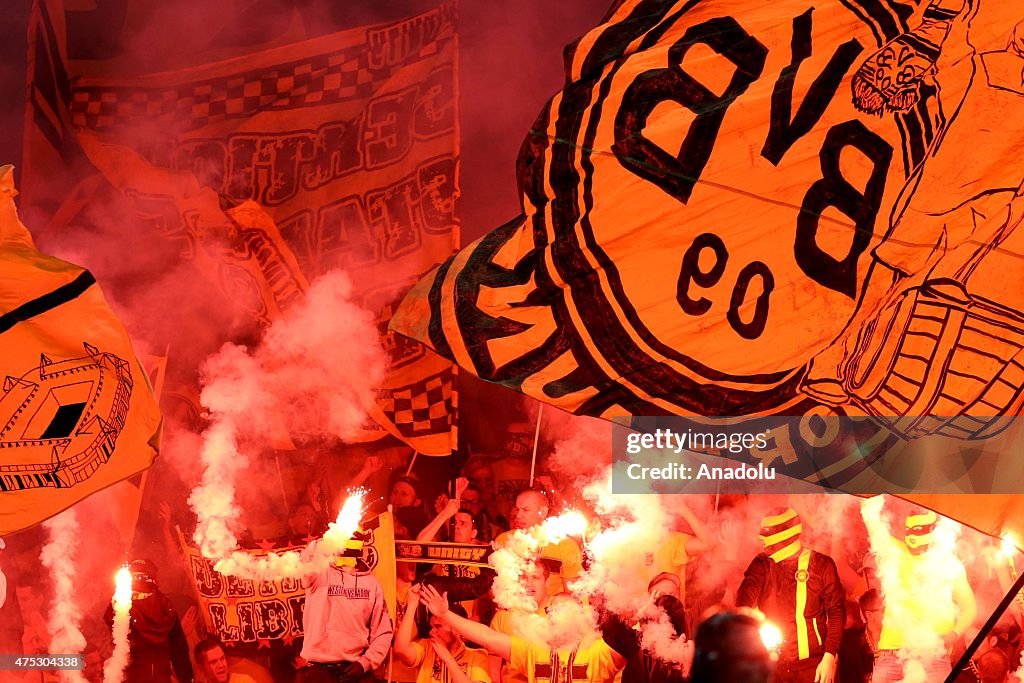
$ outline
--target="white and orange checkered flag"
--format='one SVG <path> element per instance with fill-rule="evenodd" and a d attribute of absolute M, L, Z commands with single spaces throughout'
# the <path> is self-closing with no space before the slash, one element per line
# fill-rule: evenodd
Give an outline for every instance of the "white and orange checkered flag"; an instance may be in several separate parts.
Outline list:
<path fill-rule="evenodd" d="M 455 66 L 457 47 L 455 4 L 449 3 L 397 22 L 349 28 L 340 32 L 262 49 L 250 47 L 192 56 L 190 67 L 120 78 L 110 64 L 71 60 L 62 64 L 61 38 L 42 3 L 34 7 L 34 50 L 26 148 L 31 210 L 53 230 L 80 230 L 90 207 L 103 203 L 105 187 L 117 190 L 136 233 L 172 243 L 208 282 L 212 300 L 228 300 L 266 327 L 305 292 L 311 282 L 329 271 L 344 270 L 355 285 L 355 300 L 375 315 L 392 363 L 377 406 L 370 408 L 379 425 L 364 432 L 364 441 L 394 435 L 425 455 L 448 455 L 455 446 L 453 365 L 428 349 L 387 331 L 393 306 L 417 278 L 448 257 L 459 246 L 458 195 L 458 104 Z"/>

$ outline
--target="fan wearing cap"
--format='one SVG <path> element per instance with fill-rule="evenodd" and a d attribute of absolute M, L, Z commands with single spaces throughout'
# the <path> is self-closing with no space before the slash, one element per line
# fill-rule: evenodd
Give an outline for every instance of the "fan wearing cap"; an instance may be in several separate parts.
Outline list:
<path fill-rule="evenodd" d="M 132 600 L 130 613 L 129 649 L 131 654 L 123 679 L 129 683 L 170 683 L 172 666 L 176 679 L 183 683 L 192 681 L 194 674 L 190 658 L 189 647 L 179 618 L 167 596 L 158 589 L 156 564 L 146 559 L 137 559 L 128 564 L 132 578 Z M 105 616 L 107 623 L 112 625 L 114 616 L 113 605 L 108 605 Z"/>
<path fill-rule="evenodd" d="M 776 668 L 775 683 L 833 683 L 837 664 L 837 655 L 846 618 L 845 593 L 833 558 L 802 546 L 801 537 L 803 529 L 800 517 L 792 508 L 774 510 L 762 519 L 759 535 L 765 550 L 753 559 L 747 569 L 737 594 L 736 606 L 758 608 L 781 629 L 784 639 Z"/>
<path fill-rule="evenodd" d="M 891 537 L 891 558 L 896 561 L 895 572 L 888 573 L 898 584 L 872 587 L 885 594 L 881 629 L 875 653 L 872 683 L 893 683 L 904 680 L 904 658 L 901 652 L 908 642 L 918 644 L 931 638 L 945 647 L 945 654 L 921 663 L 929 680 L 943 680 L 951 671 L 950 654 L 976 617 L 976 603 L 962 563 L 954 556 L 943 553 L 936 555 L 930 553 L 940 518 L 933 510 L 914 510 L 905 517 L 903 542 Z"/>

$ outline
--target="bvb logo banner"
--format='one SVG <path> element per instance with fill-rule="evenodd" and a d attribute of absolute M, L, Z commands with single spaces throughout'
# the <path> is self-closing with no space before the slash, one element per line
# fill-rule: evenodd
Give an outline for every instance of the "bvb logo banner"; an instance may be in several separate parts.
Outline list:
<path fill-rule="evenodd" d="M 462 251 L 416 286 L 393 319 L 392 328 L 422 341 L 488 380 L 495 381 L 575 413 L 600 416 L 801 417 L 763 426 L 774 431 L 767 453 L 746 453 L 744 457 L 768 459 L 795 477 L 834 475 L 916 433 L 859 419 L 845 434 L 828 429 L 832 416 L 893 413 L 864 378 L 869 364 L 886 359 L 867 338 L 879 328 L 870 317 L 927 277 L 928 252 L 947 238 L 939 220 L 925 230 L 897 226 L 926 178 L 933 198 L 945 191 L 969 200 L 967 185 L 981 191 L 992 186 L 988 177 L 959 178 L 954 168 L 927 176 L 940 133 L 952 128 L 941 112 L 954 112 L 974 83 L 955 77 L 959 63 L 972 67 L 974 43 L 963 34 L 980 26 L 1005 43 L 1013 25 L 1007 16 L 976 17 L 940 1 L 921 3 L 876 0 L 748 2 L 631 0 L 620 4 L 603 24 L 579 40 L 567 58 L 567 83 L 542 112 L 524 143 L 518 166 L 524 213 Z M 811 391 L 807 365 L 820 355 L 836 385 L 838 391 Z M 907 400 L 897 415 L 923 415 L 935 405 L 925 395 Z M 913 392 L 935 392 L 922 377 L 945 369 L 929 354 Z M 886 325 L 898 339 L 913 339 L 916 328 Z M 1018 347 L 1010 344 L 998 354 L 1007 363 Z M 921 261 L 913 273 L 903 264 Z"/>

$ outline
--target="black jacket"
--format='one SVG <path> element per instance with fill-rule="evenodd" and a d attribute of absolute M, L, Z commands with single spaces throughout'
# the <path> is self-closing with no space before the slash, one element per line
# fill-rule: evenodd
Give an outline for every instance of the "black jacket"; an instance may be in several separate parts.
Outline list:
<path fill-rule="evenodd" d="M 603 610 L 600 624 L 603 640 L 627 661 L 622 673 L 622 683 L 682 683 L 687 680 L 679 666 L 661 659 L 641 647 L 639 632 L 631 627 L 611 612 Z M 665 611 L 673 624 L 677 635 L 681 636 L 686 634 L 685 609 L 678 599 L 671 596 L 660 596 L 657 602 Z"/>
<path fill-rule="evenodd" d="M 145 598 L 133 600 L 130 613 L 131 621 L 129 636 L 130 659 L 125 674 L 125 682 L 130 683 L 140 682 L 153 683 L 169 681 L 171 668 L 180 683 L 192 683 L 193 673 L 188 644 L 178 616 L 166 595 L 156 590 Z M 106 623 L 112 624 L 114 617 L 113 606 L 108 606 L 105 616 Z"/>
<path fill-rule="evenodd" d="M 799 561 L 800 553 L 780 563 L 775 562 L 762 552 L 752 560 L 737 593 L 736 605 L 740 607 L 754 607 L 759 609 L 782 630 L 784 640 L 780 657 L 784 661 L 794 662 L 799 660 L 797 618 L 796 611 Z M 845 591 L 840 581 L 834 560 L 826 555 L 810 550 L 806 581 L 806 601 L 802 616 L 808 637 L 808 660 L 820 657 L 825 651 L 837 655 L 846 618 Z"/>

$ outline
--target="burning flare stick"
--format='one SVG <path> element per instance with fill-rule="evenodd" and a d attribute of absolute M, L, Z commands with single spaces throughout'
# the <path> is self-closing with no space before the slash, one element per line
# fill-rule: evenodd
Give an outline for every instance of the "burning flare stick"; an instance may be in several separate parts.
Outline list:
<path fill-rule="evenodd" d="M 113 654 L 104 667 L 104 683 L 120 683 L 123 679 L 129 656 L 129 647 L 128 638 L 132 600 L 132 576 L 127 567 L 122 567 L 117 573 L 115 579 L 115 590 L 113 598 L 114 616 L 112 630 L 112 635 L 114 646 Z"/>
<path fill-rule="evenodd" d="M 780 628 L 771 622 L 765 621 L 760 628 L 760 635 L 762 642 L 774 659 L 778 658 L 783 642 L 783 636 Z"/>

